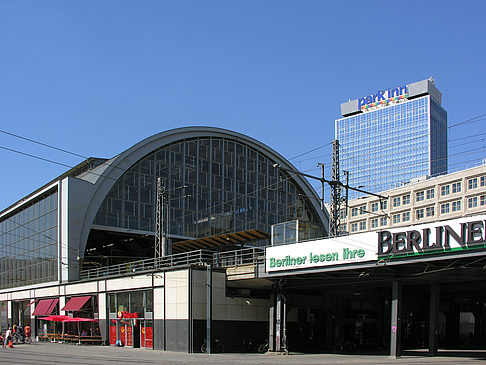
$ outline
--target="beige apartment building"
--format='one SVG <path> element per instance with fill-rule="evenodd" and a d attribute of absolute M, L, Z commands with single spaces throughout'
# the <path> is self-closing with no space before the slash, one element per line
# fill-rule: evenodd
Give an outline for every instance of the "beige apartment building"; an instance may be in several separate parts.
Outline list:
<path fill-rule="evenodd" d="M 386 200 L 371 196 L 355 199 L 348 202 L 348 213 L 346 217 L 344 208 L 341 212 L 341 227 L 351 234 L 439 221 L 479 214 L 486 211 L 486 165 L 480 166 L 436 177 L 425 177 L 417 179 L 401 187 L 383 192 L 379 195 L 385 196 Z"/>

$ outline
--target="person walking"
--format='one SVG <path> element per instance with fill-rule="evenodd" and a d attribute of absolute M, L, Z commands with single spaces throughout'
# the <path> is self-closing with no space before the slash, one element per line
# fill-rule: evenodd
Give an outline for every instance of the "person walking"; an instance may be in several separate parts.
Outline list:
<path fill-rule="evenodd" d="M 9 326 L 5 334 L 4 347 L 5 347 L 9 346 L 10 348 L 9 344 L 12 340 L 12 330 Z"/>

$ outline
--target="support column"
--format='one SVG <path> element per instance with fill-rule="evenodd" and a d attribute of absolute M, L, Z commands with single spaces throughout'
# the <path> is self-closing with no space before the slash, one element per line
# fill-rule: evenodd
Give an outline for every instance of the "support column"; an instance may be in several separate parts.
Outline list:
<path fill-rule="evenodd" d="M 269 343 L 268 351 L 272 352 L 275 351 L 275 335 L 274 337 L 275 329 L 275 295 L 272 294 L 270 297 L 270 301 L 271 305 L 269 309 L 269 332 L 268 345 Z"/>
<path fill-rule="evenodd" d="M 430 285 L 429 315 L 429 329 L 428 333 L 429 355 L 436 355 L 438 348 L 438 321 L 440 298 L 440 283 L 434 283 Z"/>
<path fill-rule="evenodd" d="M 59 298 L 59 314 L 63 315 L 67 315 L 67 313 L 68 312 L 60 310 L 66 305 L 66 296 L 62 295 L 60 295 Z"/>
<path fill-rule="evenodd" d="M 281 323 L 282 325 L 281 319 L 282 321 L 281 310 L 281 303 L 282 299 L 280 293 L 277 293 L 276 302 L 276 310 L 275 339 L 275 350 L 276 352 L 280 352 L 282 348 L 282 342 L 281 344 L 282 334 L 282 330 Z"/>
<path fill-rule="evenodd" d="M 207 274 L 206 299 L 207 297 L 206 303 L 207 307 L 206 308 L 206 346 L 208 354 L 212 352 L 212 326 L 211 328 L 212 322 L 212 271 L 210 266 L 208 264 L 207 269 Z"/>
<path fill-rule="evenodd" d="M 7 300 L 7 327 L 12 327 L 14 318 L 13 311 L 13 307 L 12 309 L 13 303 L 10 299 L 8 302 Z"/>
<path fill-rule="evenodd" d="M 283 282 L 279 282 L 279 284 L 274 286 L 274 294 L 271 296 L 273 308 L 270 309 L 270 318 L 271 323 L 269 327 L 269 351 L 282 352 L 288 353 L 287 334 L 286 332 L 287 310 L 286 304 L 287 300 L 285 295 L 283 292 Z"/>
<path fill-rule="evenodd" d="M 110 324 L 108 307 L 109 303 L 107 303 L 107 296 L 106 291 L 102 293 L 98 293 L 97 297 L 98 311 L 98 320 L 100 332 L 102 339 L 104 344 L 110 344 L 110 335 L 109 326 Z M 93 298 L 89 300 L 93 300 Z"/>
<path fill-rule="evenodd" d="M 392 283 L 391 313 L 391 320 L 390 353 L 390 357 L 397 358 L 401 356 L 401 340 L 400 335 L 401 327 L 400 312 L 401 290 L 401 286 L 398 280 L 394 280 Z"/>

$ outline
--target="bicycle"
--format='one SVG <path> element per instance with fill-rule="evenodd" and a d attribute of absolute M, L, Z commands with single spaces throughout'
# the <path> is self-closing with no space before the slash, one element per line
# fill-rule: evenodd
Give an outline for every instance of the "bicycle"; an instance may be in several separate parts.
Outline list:
<path fill-rule="evenodd" d="M 224 345 L 219 339 L 215 338 L 212 343 L 211 350 L 213 352 L 218 353 L 222 353 L 225 351 L 225 347 Z M 200 348 L 202 353 L 206 353 L 207 351 L 207 343 L 206 338 Z"/>
<path fill-rule="evenodd" d="M 356 343 L 341 341 L 337 343 L 334 348 L 335 352 L 340 353 L 347 353 L 354 352 L 356 349 Z"/>
<path fill-rule="evenodd" d="M 262 353 L 267 353 L 269 348 L 268 338 L 267 340 L 266 338 L 265 342 L 258 347 L 258 352 L 264 354 Z"/>
<path fill-rule="evenodd" d="M 16 333 L 14 333 L 12 337 L 12 341 L 14 345 L 15 345 L 19 343 L 27 344 L 31 344 L 32 343 L 32 339 L 31 336 L 20 335 Z"/>

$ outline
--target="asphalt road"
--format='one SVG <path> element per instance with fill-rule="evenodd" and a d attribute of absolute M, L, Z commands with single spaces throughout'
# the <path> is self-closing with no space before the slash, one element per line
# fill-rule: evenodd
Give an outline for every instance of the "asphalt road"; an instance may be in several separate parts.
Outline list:
<path fill-rule="evenodd" d="M 21 344 L 13 348 L 0 348 L 0 363 L 31 364 L 47 364 L 51 365 L 64 364 L 114 364 L 118 365 L 129 364 L 200 364 L 223 365 L 274 364 L 317 364 L 336 365 L 351 364 L 355 365 L 364 364 L 455 364 L 477 364 L 486 360 L 486 351 L 466 352 L 451 351 L 445 352 L 440 352 L 439 356 L 429 357 L 424 353 L 409 353 L 397 359 L 392 359 L 386 356 L 311 354 L 293 354 L 287 355 L 263 354 L 191 354 L 127 348 L 119 348 L 108 346 L 80 346 L 69 344 L 47 343 L 34 343 L 30 345 Z"/>

